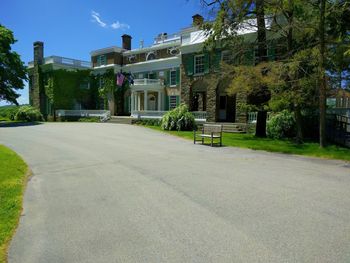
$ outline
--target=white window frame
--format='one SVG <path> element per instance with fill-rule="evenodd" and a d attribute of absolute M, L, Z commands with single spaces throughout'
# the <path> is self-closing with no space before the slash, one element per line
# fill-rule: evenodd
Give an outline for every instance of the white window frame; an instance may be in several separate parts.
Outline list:
<path fill-rule="evenodd" d="M 194 73 L 195 75 L 199 75 L 204 74 L 205 70 L 205 58 L 204 54 L 200 54 L 202 55 L 195 55 L 194 58 Z M 198 66 L 196 62 L 197 62 L 197 58 L 200 58 L 201 57 L 203 62 L 202 63 L 203 70 L 201 72 L 197 72 L 197 66 Z"/>
<path fill-rule="evenodd" d="M 177 81 L 177 71 L 175 70 L 170 70 L 170 76 L 169 74 L 170 78 L 169 80 L 170 86 L 171 87 L 175 87 L 177 85 L 176 81 L 177 83 L 176 79 Z M 172 73 L 176 74 L 175 75 L 174 82 L 172 82 Z"/>
<path fill-rule="evenodd" d="M 173 95 L 172 95 L 170 96 L 169 97 L 169 110 L 171 110 L 175 108 L 176 108 L 177 104 L 177 96 Z"/>

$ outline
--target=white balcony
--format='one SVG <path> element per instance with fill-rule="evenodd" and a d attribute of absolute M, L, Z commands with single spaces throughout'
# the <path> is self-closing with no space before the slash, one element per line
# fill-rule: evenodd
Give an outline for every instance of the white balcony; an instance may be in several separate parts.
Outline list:
<path fill-rule="evenodd" d="M 159 85 L 163 84 L 161 79 L 149 79 L 145 78 L 143 79 L 134 79 L 134 85 Z"/>
<path fill-rule="evenodd" d="M 91 68 L 91 63 L 87 61 L 78 60 L 74 59 L 57 56 L 50 56 L 44 58 L 43 64 L 52 64 L 61 65 L 67 67 L 84 69 Z M 28 63 L 28 66 L 29 68 L 34 66 L 34 62 L 32 61 Z"/>
<path fill-rule="evenodd" d="M 162 91 L 164 88 L 164 84 L 163 80 L 159 79 L 149 79 L 146 78 L 142 79 L 134 79 L 134 85 L 130 87 L 132 91 L 146 91 L 144 90 L 153 91 Z"/>

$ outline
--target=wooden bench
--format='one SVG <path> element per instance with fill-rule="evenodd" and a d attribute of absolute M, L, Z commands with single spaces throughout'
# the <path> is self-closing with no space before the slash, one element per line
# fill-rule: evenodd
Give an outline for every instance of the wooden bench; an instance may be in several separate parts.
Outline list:
<path fill-rule="evenodd" d="M 214 139 L 219 139 L 219 143 L 221 147 L 222 145 L 222 125 L 210 124 L 203 124 L 202 130 L 201 133 L 198 133 L 195 129 L 194 132 L 194 143 L 195 145 L 197 141 L 201 141 L 203 145 L 204 143 L 204 139 L 206 138 L 210 138 L 211 140 L 211 145 L 212 147 L 214 143 Z"/>

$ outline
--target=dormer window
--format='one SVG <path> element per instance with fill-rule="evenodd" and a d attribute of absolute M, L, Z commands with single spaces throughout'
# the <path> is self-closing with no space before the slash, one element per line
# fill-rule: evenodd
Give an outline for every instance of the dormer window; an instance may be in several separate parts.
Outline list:
<path fill-rule="evenodd" d="M 146 59 L 147 61 L 156 59 L 156 56 L 154 52 L 149 52 L 146 57 Z"/>
<path fill-rule="evenodd" d="M 97 66 L 102 66 L 107 64 L 107 62 L 106 55 L 99 55 L 97 58 Z"/>
<path fill-rule="evenodd" d="M 179 53 L 179 49 L 175 47 L 170 48 L 168 50 L 169 54 L 174 55 L 180 54 Z"/>
<path fill-rule="evenodd" d="M 128 57 L 129 62 L 133 63 L 134 61 L 135 63 L 136 59 L 134 55 Z"/>

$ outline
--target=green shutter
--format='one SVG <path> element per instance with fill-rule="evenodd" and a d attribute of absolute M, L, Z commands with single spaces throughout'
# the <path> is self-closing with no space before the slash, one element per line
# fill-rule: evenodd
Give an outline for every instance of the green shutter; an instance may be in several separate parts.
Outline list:
<path fill-rule="evenodd" d="M 165 95 L 165 110 L 169 110 L 169 96 Z"/>
<path fill-rule="evenodd" d="M 176 96 L 176 106 L 179 106 L 180 102 L 180 97 L 178 96 Z"/>
<path fill-rule="evenodd" d="M 192 76 L 194 71 L 194 56 L 190 54 L 191 55 L 185 55 L 183 56 L 185 64 L 186 72 L 188 76 Z"/>
<path fill-rule="evenodd" d="M 274 44 L 270 44 L 268 47 L 268 52 L 267 50 L 268 54 L 268 60 L 270 61 L 274 61 L 275 59 L 275 46 Z"/>
<path fill-rule="evenodd" d="M 180 68 L 177 68 L 176 71 L 176 85 L 180 85 Z"/>
<path fill-rule="evenodd" d="M 210 59 L 211 57 L 210 62 L 210 68 L 214 71 L 218 71 L 220 66 L 221 58 L 221 52 L 220 50 L 216 50 L 215 52 L 211 54 Z"/>
<path fill-rule="evenodd" d="M 164 85 L 166 86 L 170 86 L 170 70 L 166 70 L 168 71 L 165 71 L 165 81 Z"/>
<path fill-rule="evenodd" d="M 209 73 L 209 69 L 210 65 L 209 64 L 210 62 L 209 57 L 209 53 L 205 53 L 204 56 L 204 72 L 205 74 Z"/>

